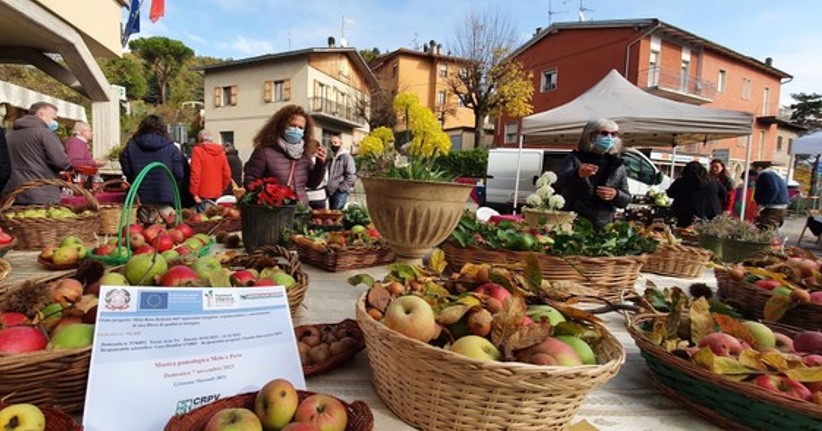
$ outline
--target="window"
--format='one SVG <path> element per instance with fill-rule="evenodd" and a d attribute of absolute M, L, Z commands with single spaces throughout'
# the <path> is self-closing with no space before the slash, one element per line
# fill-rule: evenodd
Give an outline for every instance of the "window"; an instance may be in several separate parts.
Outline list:
<path fill-rule="evenodd" d="M 439 76 L 443 78 L 447 78 L 448 75 L 447 66 L 446 64 L 440 64 L 439 67 Z"/>
<path fill-rule="evenodd" d="M 233 145 L 234 143 L 234 132 L 232 131 L 220 131 L 221 144 L 226 145 Z"/>
<path fill-rule="evenodd" d="M 776 151 L 778 152 L 782 152 L 783 142 L 783 138 L 782 136 L 778 136 L 777 138 Z"/>
<path fill-rule="evenodd" d="M 317 112 L 326 112 L 330 110 L 330 101 L 328 98 L 329 86 L 325 84 L 315 80 L 314 83 L 314 97 L 313 110 Z"/>
<path fill-rule="evenodd" d="M 682 60 L 681 63 L 680 86 L 680 91 L 688 92 L 689 87 L 689 83 L 690 63 L 688 60 Z"/>
<path fill-rule="evenodd" d="M 541 92 L 546 92 L 555 90 L 557 87 L 557 72 L 556 68 L 542 71 L 541 78 Z"/>
<path fill-rule="evenodd" d="M 214 107 L 235 106 L 237 103 L 237 87 L 235 84 L 234 86 L 214 87 Z"/>
<path fill-rule="evenodd" d="M 653 50 L 650 53 L 648 75 L 648 86 L 651 87 L 657 86 L 659 82 L 659 66 L 660 52 Z"/>
<path fill-rule="evenodd" d="M 630 152 L 624 152 L 622 155 L 622 159 L 626 167 L 627 176 L 630 178 L 648 185 L 653 185 L 657 184 L 656 179 L 656 172 L 653 166 L 646 160 Z"/>
<path fill-rule="evenodd" d="M 746 100 L 750 100 L 751 96 L 752 85 L 752 81 L 748 78 L 743 78 L 742 83 L 742 93 L 741 97 Z"/>
<path fill-rule="evenodd" d="M 505 130 L 504 143 L 515 143 L 517 139 L 518 126 L 517 122 L 509 122 L 505 124 Z"/>
<path fill-rule="evenodd" d="M 437 96 L 437 104 L 441 106 L 445 105 L 446 103 L 446 91 L 444 90 L 439 90 Z"/>
<path fill-rule="evenodd" d="M 281 102 L 290 100 L 290 79 L 284 79 L 286 80 L 269 81 L 265 81 L 264 88 L 264 100 L 266 103 L 273 102 Z"/>
<path fill-rule="evenodd" d="M 717 82 L 717 91 L 720 92 L 724 92 L 726 87 L 727 73 L 725 70 L 719 70 Z"/>
<path fill-rule="evenodd" d="M 768 115 L 769 111 L 770 97 L 770 91 L 768 87 L 765 87 L 763 91 L 763 98 L 762 115 Z"/>

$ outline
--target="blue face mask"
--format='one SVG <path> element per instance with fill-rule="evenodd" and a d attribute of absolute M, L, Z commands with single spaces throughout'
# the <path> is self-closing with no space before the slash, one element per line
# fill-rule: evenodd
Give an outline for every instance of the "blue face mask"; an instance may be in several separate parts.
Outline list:
<path fill-rule="evenodd" d="M 303 139 L 304 134 L 303 130 L 297 127 L 287 127 L 284 133 L 284 139 L 289 143 L 293 144 L 298 142 Z"/>
<path fill-rule="evenodd" d="M 58 122 L 55 120 L 51 120 L 47 125 L 48 129 L 52 132 L 56 132 L 58 130 L 59 126 Z"/>
<path fill-rule="evenodd" d="M 610 136 L 598 136 L 595 142 L 595 147 L 598 151 L 602 153 L 606 153 L 610 151 L 613 147 L 615 143 L 615 139 Z"/>

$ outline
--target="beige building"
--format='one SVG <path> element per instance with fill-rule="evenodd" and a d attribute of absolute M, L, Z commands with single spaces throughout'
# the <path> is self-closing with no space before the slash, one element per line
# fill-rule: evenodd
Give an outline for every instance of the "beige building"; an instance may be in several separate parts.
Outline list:
<path fill-rule="evenodd" d="M 233 143 L 238 150 L 242 159 L 247 160 L 253 149 L 253 137 L 277 110 L 288 104 L 296 104 L 305 108 L 311 115 L 315 123 L 315 137 L 321 137 L 324 145 L 332 134 L 340 134 L 344 143 L 349 145 L 359 142 L 368 132 L 367 122 L 357 112 L 357 103 L 367 103 L 370 98 L 370 90 L 378 85 L 376 80 L 355 48 L 311 48 L 232 61 L 203 68 L 206 99 L 205 108 L 205 127 L 220 137 L 221 144 Z"/>
<path fill-rule="evenodd" d="M 422 104 L 432 109 L 452 141 L 452 149 L 468 149 L 475 148 L 473 131 L 474 123 L 474 115 L 471 109 L 462 106 L 457 95 L 448 90 L 447 79 L 457 73 L 461 67 L 458 58 L 441 54 L 439 45 L 432 41 L 421 51 L 402 48 L 385 54 L 372 61 L 370 65 L 382 88 L 392 96 L 405 92 L 416 94 Z M 398 130 L 402 129 L 402 124 L 397 125 Z"/>
<path fill-rule="evenodd" d="M 754 159 L 762 161 L 769 161 L 773 163 L 776 170 L 784 173 L 788 171 L 788 165 L 791 159 L 789 152 L 794 140 L 801 135 L 806 133 L 807 129 L 800 125 L 793 123 L 786 119 L 775 116 L 761 116 L 756 118 L 756 122 L 764 127 L 769 127 L 775 124 L 776 128 L 775 145 L 771 154 L 771 158 L 767 159 L 760 148 L 760 154 L 754 154 Z"/>
<path fill-rule="evenodd" d="M 76 1 L 54 0 L 0 0 L 0 62 L 33 65 L 92 101 L 92 120 L 95 129 L 94 156 L 106 155 L 110 148 L 119 145 L 119 105 L 118 98 L 96 62 L 95 58 L 113 58 L 121 55 L 121 31 L 122 9 L 129 6 L 126 0 L 90 0 Z M 62 64 L 52 59 L 55 54 L 62 58 Z"/>

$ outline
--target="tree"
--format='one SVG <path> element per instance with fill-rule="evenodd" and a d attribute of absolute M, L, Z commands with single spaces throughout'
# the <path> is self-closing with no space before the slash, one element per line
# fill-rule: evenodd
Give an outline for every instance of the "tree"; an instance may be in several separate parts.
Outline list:
<path fill-rule="evenodd" d="M 117 58 L 101 62 L 101 67 L 104 74 L 108 81 L 112 84 L 119 85 L 125 87 L 127 98 L 131 100 L 138 100 L 144 97 L 148 88 L 148 83 L 143 73 L 142 69 L 141 60 L 132 54 L 126 54 L 121 58 Z"/>
<path fill-rule="evenodd" d="M 822 94 L 814 93 L 795 93 L 790 95 L 798 103 L 791 104 L 790 109 L 792 110 L 791 121 L 805 127 L 810 131 L 822 129 Z M 810 193 L 815 196 L 817 192 L 817 173 L 821 155 L 817 155 L 813 164 L 811 175 L 811 184 Z"/>
<path fill-rule="evenodd" d="M 368 124 L 370 130 L 374 130 L 380 127 L 387 127 L 393 129 L 397 122 L 396 114 L 393 107 L 393 99 L 389 93 L 381 89 L 372 92 L 370 99 L 364 98 L 357 98 L 355 105 L 355 112 L 361 118 L 365 119 Z"/>
<path fill-rule="evenodd" d="M 129 47 L 132 51 L 144 60 L 146 67 L 153 75 L 159 88 L 159 103 L 166 104 L 170 84 L 181 71 L 186 61 L 194 56 L 194 51 L 182 42 L 164 37 L 153 37 L 137 39 L 130 42 Z"/>
<path fill-rule="evenodd" d="M 483 122 L 486 116 L 504 114 L 516 117 L 525 116 L 532 112 L 533 108 L 530 102 L 533 94 L 532 74 L 523 67 L 521 63 L 507 58 L 517 45 L 517 39 L 515 31 L 507 19 L 498 12 L 488 11 L 481 13 L 471 11 L 466 14 L 464 21 L 455 28 L 455 35 L 451 50 L 453 54 L 463 66 L 460 70 L 449 74 L 446 80 L 449 90 L 458 96 L 462 104 L 473 111 L 475 118 L 474 130 L 476 146 L 481 142 Z"/>
<path fill-rule="evenodd" d="M 380 56 L 381 52 L 378 48 L 375 47 L 369 50 L 367 49 L 359 50 L 360 55 L 366 63 L 369 63 L 375 59 Z"/>

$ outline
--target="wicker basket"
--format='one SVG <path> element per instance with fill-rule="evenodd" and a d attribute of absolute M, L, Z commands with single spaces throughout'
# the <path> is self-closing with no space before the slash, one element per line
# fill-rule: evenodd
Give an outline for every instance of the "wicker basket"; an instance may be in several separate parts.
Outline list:
<path fill-rule="evenodd" d="M 769 392 L 751 383 L 734 381 L 720 376 L 672 354 L 646 340 L 635 326 L 653 317 L 649 315 L 639 315 L 634 317 L 628 329 L 652 373 L 653 378 L 662 392 L 686 405 L 694 411 L 706 417 L 713 423 L 725 429 L 746 431 L 755 430 L 771 430 L 775 431 L 796 430 L 822 430 L 822 407 Z M 791 335 L 789 331 L 780 328 L 780 332 Z"/>
<path fill-rule="evenodd" d="M 121 214 L 125 203 L 100 203 L 100 227 L 98 233 L 105 235 L 114 235 L 118 234 Z M 129 187 L 127 182 L 121 179 L 114 179 L 103 182 L 99 191 L 104 191 L 107 185 L 118 184 L 124 184 Z M 132 205 L 130 220 L 137 220 L 137 207 Z"/>
<path fill-rule="evenodd" d="M 235 219 L 231 218 L 224 218 L 219 220 L 210 220 L 198 223 L 190 223 L 189 225 L 194 233 L 203 233 L 211 235 L 215 234 L 218 232 L 225 232 L 229 233 L 234 232 L 240 232 L 242 229 L 242 222 L 240 218 Z"/>
<path fill-rule="evenodd" d="M 493 362 L 477 360 L 409 338 L 392 330 L 370 317 L 365 310 L 365 293 L 357 305 L 357 320 L 365 335 L 367 350 L 375 388 L 379 396 L 394 413 L 410 425 L 425 430 L 485 430 L 489 429 L 544 430 L 566 430 L 588 392 L 615 377 L 625 359 L 624 347 L 603 327 L 605 337 L 594 349 L 601 365 L 563 366 L 541 366 L 510 362 Z"/>
<path fill-rule="evenodd" d="M 607 299 L 617 299 L 621 291 L 634 288 L 635 282 L 646 259 L 646 255 L 618 257 L 553 256 L 535 252 L 539 260 L 543 278 L 549 281 L 569 280 L 577 282 L 597 291 L 601 296 Z M 529 252 L 524 252 L 505 250 L 493 250 L 476 246 L 460 247 L 454 240 L 448 240 L 440 246 L 446 255 L 447 269 L 452 272 L 459 272 L 465 263 L 486 263 L 493 264 L 522 262 Z"/>
<path fill-rule="evenodd" d="M 42 412 L 45 418 L 45 431 L 82 431 L 83 427 L 74 420 L 73 418 L 63 411 L 58 409 L 47 407 L 42 407 L 38 406 Z M 0 402 L 0 410 L 10 405 L 5 403 Z"/>
<path fill-rule="evenodd" d="M 383 265 L 393 262 L 396 257 L 394 251 L 384 245 L 349 247 L 335 249 L 320 245 L 309 245 L 292 237 L 292 242 L 302 262 L 333 272 Z"/>
<path fill-rule="evenodd" d="M 351 336 L 357 343 L 353 349 L 330 357 L 326 362 L 310 365 L 303 365 L 303 374 L 307 377 L 323 373 L 337 368 L 349 360 L 365 347 L 365 341 L 363 333 L 356 321 L 352 319 L 346 319 L 338 323 L 331 324 L 302 325 L 294 328 L 298 340 L 308 327 L 315 327 L 322 332 L 324 328 L 345 328 Z"/>
<path fill-rule="evenodd" d="M 232 191 L 233 194 L 237 200 L 238 203 L 246 193 L 246 189 L 245 188 L 240 186 L 232 179 L 231 181 Z"/>
<path fill-rule="evenodd" d="M 214 402 L 198 408 L 182 415 L 172 417 L 165 427 L 163 431 L 203 431 L 211 417 L 220 410 L 228 408 L 246 408 L 253 411 L 257 392 L 251 392 L 220 399 Z M 374 419 L 371 411 L 367 404 L 362 401 L 355 401 L 349 404 L 341 400 L 348 414 L 348 421 L 345 431 L 371 431 L 374 427 Z M 298 397 L 300 402 L 315 393 L 303 391 L 298 390 Z"/>
<path fill-rule="evenodd" d="M 646 272 L 681 278 L 695 278 L 700 276 L 710 261 L 713 255 L 711 251 L 696 247 L 678 244 L 663 244 L 658 247 L 654 253 L 648 255 L 648 259 L 642 268 L 642 272 Z"/>
<path fill-rule="evenodd" d="M 11 264 L 3 258 L 0 258 L 0 282 L 6 279 L 11 272 L 12 268 Z M 0 287 L 0 295 L 6 290 Z"/>
<path fill-rule="evenodd" d="M 718 292 L 722 300 L 733 307 L 748 319 L 760 320 L 764 318 L 763 313 L 765 305 L 771 297 L 772 292 L 743 281 L 738 281 L 731 278 L 729 271 L 718 266 L 714 271 L 717 281 Z M 779 323 L 805 329 L 822 331 L 822 304 L 812 303 L 797 304 L 794 308 L 787 311 Z"/>
<path fill-rule="evenodd" d="M 42 179 L 25 183 L 10 193 L 0 209 L 0 225 L 17 239 L 16 249 L 29 250 L 39 250 L 49 246 L 57 246 L 66 235 L 78 236 L 85 243 L 93 243 L 100 223 L 99 204 L 95 197 L 83 188 L 71 183 L 57 179 Z M 26 218 L 16 217 L 10 218 L 5 215 L 10 208 L 16 211 L 30 209 L 42 209 L 48 207 L 42 205 L 14 206 L 15 200 L 22 192 L 44 186 L 49 186 L 69 188 L 76 194 L 82 195 L 88 203 L 88 208 L 94 212 L 90 215 L 59 219 L 55 218 Z"/>
<path fill-rule="evenodd" d="M 301 268 L 301 263 L 297 254 L 290 251 L 284 247 L 280 246 L 262 246 L 251 253 L 237 256 L 231 259 L 226 265 L 231 268 L 252 268 L 263 261 L 280 258 L 280 263 L 285 265 L 284 270 L 296 280 L 295 284 L 288 289 L 287 293 L 290 313 L 293 319 L 296 315 L 297 311 L 302 303 L 309 286 L 309 280 L 308 276 Z"/>

